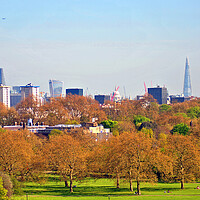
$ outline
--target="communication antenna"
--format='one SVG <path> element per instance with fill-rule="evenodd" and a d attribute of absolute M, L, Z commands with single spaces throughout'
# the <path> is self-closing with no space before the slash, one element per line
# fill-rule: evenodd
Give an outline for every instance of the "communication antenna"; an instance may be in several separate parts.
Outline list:
<path fill-rule="evenodd" d="M 123 86 L 124 91 L 124 95 L 126 99 L 126 93 L 125 86 Z"/>

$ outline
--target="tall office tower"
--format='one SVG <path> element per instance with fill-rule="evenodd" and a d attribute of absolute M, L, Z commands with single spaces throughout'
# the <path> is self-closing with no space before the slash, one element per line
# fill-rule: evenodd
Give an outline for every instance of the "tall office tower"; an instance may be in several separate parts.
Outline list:
<path fill-rule="evenodd" d="M 83 89 L 75 88 L 71 88 L 73 89 L 66 89 L 66 95 L 76 95 L 83 96 Z"/>
<path fill-rule="evenodd" d="M 2 102 L 5 106 L 10 107 L 10 87 L 9 86 L 5 86 L 1 85 L 0 88 L 0 102 Z"/>
<path fill-rule="evenodd" d="M 39 102 L 39 86 L 34 86 L 30 83 L 25 86 L 21 86 L 21 99 L 23 100 L 28 97 L 31 96 L 34 98 L 35 98 L 36 101 Z"/>
<path fill-rule="evenodd" d="M 20 103 L 21 99 L 21 87 L 19 86 L 13 86 L 11 87 L 10 98 L 10 106 L 12 107 L 16 107 L 17 104 Z"/>
<path fill-rule="evenodd" d="M 0 68 L 0 85 L 6 85 L 5 80 L 4 73 L 3 72 L 3 68 Z"/>
<path fill-rule="evenodd" d="M 152 95 L 154 99 L 156 99 L 159 104 L 167 104 L 167 102 L 168 92 L 166 87 L 161 87 L 157 86 L 159 87 L 149 88 L 148 89 L 148 94 Z"/>
<path fill-rule="evenodd" d="M 12 107 L 16 107 L 17 104 L 21 102 L 21 93 L 10 93 L 10 106 Z"/>
<path fill-rule="evenodd" d="M 192 92 L 191 81 L 190 75 L 189 62 L 187 56 L 186 59 L 185 71 L 184 82 L 184 86 L 183 91 L 184 97 L 187 97 L 192 96 Z"/>
<path fill-rule="evenodd" d="M 99 103 L 99 104 L 103 105 L 105 102 L 106 101 L 110 101 L 110 95 L 95 95 L 95 101 L 96 99 Z"/>
<path fill-rule="evenodd" d="M 55 80 L 49 80 L 49 87 L 50 93 L 50 97 L 60 97 L 62 96 L 63 88 L 63 81 Z"/>

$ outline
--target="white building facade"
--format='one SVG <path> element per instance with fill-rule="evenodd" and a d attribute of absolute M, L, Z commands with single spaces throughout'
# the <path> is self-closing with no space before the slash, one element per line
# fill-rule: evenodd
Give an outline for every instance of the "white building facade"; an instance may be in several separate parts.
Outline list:
<path fill-rule="evenodd" d="M 5 86 L 1 85 L 0 88 L 0 102 L 2 102 L 5 106 L 9 108 L 10 106 L 10 87 L 9 86 Z"/>
<path fill-rule="evenodd" d="M 36 101 L 39 102 L 40 96 L 39 90 L 39 86 L 33 86 L 32 84 L 28 84 L 25 86 L 21 86 L 21 100 L 23 100 L 28 97 L 31 96 L 34 98 L 35 98 Z"/>

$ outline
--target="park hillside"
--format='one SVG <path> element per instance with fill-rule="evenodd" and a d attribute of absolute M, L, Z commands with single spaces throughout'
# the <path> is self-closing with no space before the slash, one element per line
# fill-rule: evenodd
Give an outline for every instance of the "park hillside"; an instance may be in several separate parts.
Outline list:
<path fill-rule="evenodd" d="M 59 98 L 52 98 L 50 102 L 40 105 L 32 97 L 28 97 L 14 108 L 7 108 L 2 104 L 0 104 L 0 123 L 2 128 L 0 130 L 0 199 L 17 198 L 17 195 L 25 195 L 27 191 L 31 195 L 45 195 L 44 199 L 48 199 L 48 195 L 64 197 L 76 195 L 89 196 L 104 197 L 109 194 L 114 195 L 125 195 L 124 200 L 130 195 L 142 196 L 152 191 L 157 191 L 161 188 L 159 195 L 168 189 L 176 191 L 186 191 L 189 187 L 192 195 L 200 195 L 198 188 L 198 183 L 200 179 L 200 99 L 195 99 L 181 103 L 176 103 L 172 105 L 160 105 L 150 96 L 146 96 L 140 100 L 124 100 L 120 103 L 108 102 L 104 106 L 100 106 L 95 100 L 88 97 L 69 95 L 67 97 Z M 97 123 L 102 125 L 106 128 L 110 128 L 112 136 L 105 140 L 96 140 L 93 134 L 86 128 L 82 127 L 66 131 L 62 131 L 54 129 L 47 137 L 41 137 L 31 132 L 26 128 L 14 131 L 5 128 L 16 123 L 27 122 L 29 118 L 33 119 L 33 123 L 42 123 L 50 125 L 65 124 L 82 124 L 90 122 L 95 118 Z M 44 188 L 48 191 L 55 191 L 52 193 L 44 192 Z"/>

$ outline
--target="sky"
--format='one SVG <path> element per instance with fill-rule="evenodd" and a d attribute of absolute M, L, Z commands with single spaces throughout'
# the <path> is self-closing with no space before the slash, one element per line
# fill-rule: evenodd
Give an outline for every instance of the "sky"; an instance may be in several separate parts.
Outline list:
<path fill-rule="evenodd" d="M 115 87 L 119 85 L 119 92 L 123 95 L 133 97 L 144 94 L 144 81 L 148 87 L 160 85 L 167 87 L 169 94 L 181 94 L 183 90 L 184 72 L 186 56 L 189 58 L 193 96 L 200 96 L 199 78 L 200 70 L 200 0 L 93 0 L 0 0 L 0 67 L 4 69 L 5 76 L 7 85 L 25 85 L 29 83 L 40 86 L 40 91 L 49 92 L 48 82 L 50 78 L 64 81 L 64 88 L 84 88 L 84 94 L 108 94 L 112 93 Z"/>

